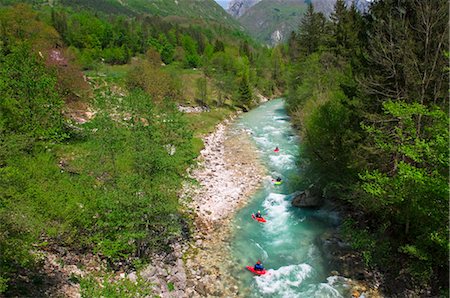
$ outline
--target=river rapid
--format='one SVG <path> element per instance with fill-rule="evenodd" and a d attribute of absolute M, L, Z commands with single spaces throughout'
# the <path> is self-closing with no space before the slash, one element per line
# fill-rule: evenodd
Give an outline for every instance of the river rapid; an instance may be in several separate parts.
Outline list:
<path fill-rule="evenodd" d="M 282 99 L 275 99 L 241 116 L 231 129 L 236 133 L 242 133 L 243 130 L 250 134 L 255 143 L 260 158 L 267 171 L 268 176 L 264 179 L 260 188 L 249 200 L 247 205 L 236 212 L 231 224 L 231 259 L 236 266 L 228 272 L 240 282 L 239 291 L 241 297 L 350 297 L 349 287 L 345 278 L 331 275 L 330 271 L 317 243 L 318 237 L 334 228 L 338 221 L 336 215 L 322 210 L 311 210 L 292 207 L 291 202 L 298 180 L 299 168 L 297 164 L 299 153 L 299 140 L 290 124 Z M 244 268 L 248 265 L 254 265 L 258 258 L 269 272 L 263 276 L 255 276 Z M 251 214 L 259 210 L 268 221 L 265 223 L 259 223 L 251 219 Z M 272 180 L 280 176 L 284 182 L 280 185 L 274 185 Z M 281 150 L 277 153 L 273 151 L 277 146 Z"/>

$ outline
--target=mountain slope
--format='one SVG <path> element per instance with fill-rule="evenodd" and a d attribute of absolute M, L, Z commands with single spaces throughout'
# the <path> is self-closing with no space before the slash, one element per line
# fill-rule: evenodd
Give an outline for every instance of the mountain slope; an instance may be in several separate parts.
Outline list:
<path fill-rule="evenodd" d="M 248 9 L 239 19 L 241 23 L 254 38 L 268 45 L 275 45 L 285 40 L 291 31 L 296 30 L 303 14 L 306 10 L 307 6 L 303 0 L 263 0 Z"/>
<path fill-rule="evenodd" d="M 316 12 L 317 11 L 321 12 L 325 15 L 328 16 L 334 11 L 334 7 L 336 0 L 305 0 L 305 2 L 309 3 L 310 1 L 313 5 Z M 348 7 L 352 6 L 353 1 L 356 6 L 357 9 L 362 12 L 366 12 L 368 9 L 371 2 L 372 1 L 364 0 L 345 0 L 345 3 L 347 7 Z"/>
<path fill-rule="evenodd" d="M 87 8 L 97 12 L 109 14 L 119 14 L 131 16 L 145 14 L 164 17 L 174 16 L 182 20 L 191 19 L 202 20 L 208 23 L 213 23 L 228 26 L 234 28 L 241 28 L 237 21 L 233 18 L 218 4 L 213 0 L 94 0 L 44 0 L 40 1 L 30 0 L 0 0 L 0 5 L 9 5 L 17 3 L 24 3 L 47 5 L 54 6 L 59 4 L 65 6 L 69 6 L 75 8 Z"/>
<path fill-rule="evenodd" d="M 229 3 L 228 13 L 237 18 L 240 22 L 253 37 L 259 41 L 268 45 L 275 45 L 286 40 L 292 30 L 298 30 L 298 25 L 309 3 L 313 4 L 315 11 L 322 12 L 325 16 L 329 16 L 333 11 L 336 0 L 235 0 Z M 370 4 L 370 0 L 345 0 L 347 8 L 354 2 L 358 10 L 363 12 L 367 11 Z"/>
<path fill-rule="evenodd" d="M 227 12 L 236 18 L 240 17 L 251 7 L 261 1 L 262 0 L 232 0 L 229 4 L 227 10 Z"/>

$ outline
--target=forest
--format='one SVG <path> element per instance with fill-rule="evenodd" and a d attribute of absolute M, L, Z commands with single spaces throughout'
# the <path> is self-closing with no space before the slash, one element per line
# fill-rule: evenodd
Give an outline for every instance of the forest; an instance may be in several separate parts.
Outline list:
<path fill-rule="evenodd" d="M 289 110 L 302 138 L 302 164 L 304 171 L 302 181 L 306 185 L 313 185 L 316 192 L 331 200 L 343 202 L 351 211 L 344 225 L 344 231 L 355 249 L 362 251 L 366 265 L 380 269 L 387 277 L 385 287 L 392 296 L 399 287 L 422 288 L 429 286 L 436 291 L 430 295 L 448 295 L 448 254 L 449 250 L 448 227 L 449 222 L 448 161 L 449 128 L 448 57 L 448 3 L 444 1 L 378 1 L 371 6 L 369 13 L 362 15 L 354 6 L 346 7 L 344 1 L 338 0 L 329 21 L 310 4 L 297 32 L 292 33 L 288 42 L 289 72 L 287 101 Z"/>

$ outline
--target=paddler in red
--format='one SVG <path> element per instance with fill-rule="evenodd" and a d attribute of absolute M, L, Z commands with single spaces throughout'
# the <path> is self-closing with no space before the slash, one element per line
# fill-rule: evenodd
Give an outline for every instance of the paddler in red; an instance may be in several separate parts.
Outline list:
<path fill-rule="evenodd" d="M 254 270 L 257 271 L 263 271 L 264 269 L 263 265 L 262 265 L 260 260 L 258 260 L 256 264 L 254 266 Z"/>

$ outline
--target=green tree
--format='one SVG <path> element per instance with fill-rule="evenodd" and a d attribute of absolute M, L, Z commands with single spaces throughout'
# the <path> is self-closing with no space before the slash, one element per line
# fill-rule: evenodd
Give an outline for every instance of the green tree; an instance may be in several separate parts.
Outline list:
<path fill-rule="evenodd" d="M 299 31 L 298 35 L 298 39 L 300 51 L 303 55 L 308 55 L 318 50 L 320 45 L 322 45 L 325 39 L 326 27 L 326 20 L 323 14 L 315 12 L 312 3 L 309 3 L 307 10 L 300 23 Z"/>
<path fill-rule="evenodd" d="M 199 66 L 200 64 L 200 58 L 197 52 L 197 45 L 195 41 L 189 36 L 184 34 L 183 39 L 183 47 L 185 51 L 185 63 L 187 67 L 191 67 L 195 68 Z"/>
<path fill-rule="evenodd" d="M 399 251 L 407 255 L 412 260 L 407 266 L 410 273 L 419 277 L 423 283 L 429 282 L 433 273 L 444 272 L 447 265 L 435 261 L 448 256 L 448 208 L 449 201 L 448 176 L 448 144 L 449 140 L 448 131 L 449 117 L 436 106 L 429 108 L 419 103 L 412 103 L 387 101 L 383 105 L 385 114 L 365 127 L 374 143 L 376 149 L 375 154 L 388 162 L 371 170 L 361 174 L 362 186 L 367 195 L 359 197 L 360 202 L 369 212 L 373 212 L 379 215 L 382 221 L 386 221 L 392 225 L 398 238 Z M 426 128 L 421 128 L 418 122 L 427 123 Z"/>
<path fill-rule="evenodd" d="M 238 98 L 237 102 L 245 109 L 247 109 L 252 106 L 253 102 L 253 93 L 250 85 L 248 79 L 248 75 L 244 74 L 240 81 L 239 85 L 238 94 Z"/>
<path fill-rule="evenodd" d="M 0 76 L 0 93 L 1 97 L 0 108 L 0 114 L 5 132 L 3 136 L 16 134 L 25 136 L 32 143 L 41 140 L 56 140 L 64 137 L 63 130 L 63 120 L 61 112 L 63 102 L 56 91 L 56 77 L 46 69 L 43 59 L 31 51 L 29 46 L 25 45 L 20 45 L 12 50 L 12 53 L 4 57 L 3 61 L 1 61 Z"/>
<path fill-rule="evenodd" d="M 207 99 L 207 81 L 206 77 L 201 77 L 196 80 L 196 88 L 197 86 L 196 93 L 196 98 L 202 105 L 206 105 Z"/>

